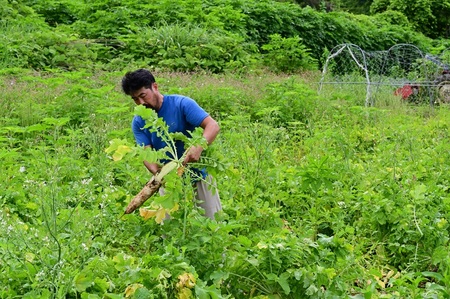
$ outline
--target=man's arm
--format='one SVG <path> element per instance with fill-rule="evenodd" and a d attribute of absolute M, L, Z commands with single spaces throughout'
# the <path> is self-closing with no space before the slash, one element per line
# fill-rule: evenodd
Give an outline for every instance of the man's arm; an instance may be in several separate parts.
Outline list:
<path fill-rule="evenodd" d="M 207 116 L 203 121 L 200 126 L 204 129 L 203 135 L 209 145 L 214 141 L 220 130 L 220 128 L 217 122 L 210 116 Z"/>
<path fill-rule="evenodd" d="M 159 164 L 155 163 L 150 163 L 147 161 L 143 161 L 144 164 L 149 171 L 154 175 L 156 175 L 156 173 L 160 171 L 161 167 Z M 149 149 L 153 148 L 149 145 L 144 147 L 147 149 L 148 147 Z"/>
<path fill-rule="evenodd" d="M 206 140 L 208 145 L 209 145 L 214 141 L 220 130 L 220 128 L 218 124 L 211 116 L 207 116 L 202 122 L 200 125 L 203 129 L 203 136 Z M 202 152 L 203 152 L 203 148 L 200 146 L 196 146 L 190 148 L 183 163 L 186 164 L 190 162 L 195 162 L 199 160 Z"/>

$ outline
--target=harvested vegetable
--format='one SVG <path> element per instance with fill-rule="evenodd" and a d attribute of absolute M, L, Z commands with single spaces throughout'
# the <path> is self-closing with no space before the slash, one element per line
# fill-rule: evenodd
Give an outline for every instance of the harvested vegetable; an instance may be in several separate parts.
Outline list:
<path fill-rule="evenodd" d="M 158 174 L 152 177 L 146 184 L 143 188 L 131 201 L 127 207 L 124 213 L 129 214 L 136 210 L 138 208 L 149 198 L 157 192 L 163 183 L 163 178 L 172 171 L 176 169 L 178 165 L 176 161 L 171 161 L 163 166 Z"/>

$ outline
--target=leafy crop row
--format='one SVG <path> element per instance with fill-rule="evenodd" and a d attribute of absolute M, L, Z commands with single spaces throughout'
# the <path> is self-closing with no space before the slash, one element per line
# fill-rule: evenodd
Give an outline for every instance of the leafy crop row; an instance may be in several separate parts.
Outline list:
<path fill-rule="evenodd" d="M 4 92 L 0 107 L 0 207 L 0 298 L 386 298 L 445 298 L 449 296 L 449 160 L 448 110 L 444 107 L 408 107 L 392 101 L 384 107 L 361 108 L 361 99 L 344 92 L 318 97 L 306 76 L 286 77 L 263 72 L 247 77 L 162 73 L 157 74 L 160 90 L 186 94 L 196 99 L 219 120 L 222 129 L 219 139 L 207 150 L 212 162 L 209 166 L 216 176 L 224 209 L 214 222 L 193 207 L 191 190 L 176 184 L 165 186 L 177 198 L 180 208 L 163 225 L 144 219 L 136 213 L 121 217 L 130 200 L 150 178 L 138 157 L 128 157 L 115 163 L 105 151 L 112 139 L 133 143 L 129 126 L 134 104 L 119 91 L 118 84 L 122 74 L 113 72 L 29 73 L 2 76 L 0 84 Z"/>

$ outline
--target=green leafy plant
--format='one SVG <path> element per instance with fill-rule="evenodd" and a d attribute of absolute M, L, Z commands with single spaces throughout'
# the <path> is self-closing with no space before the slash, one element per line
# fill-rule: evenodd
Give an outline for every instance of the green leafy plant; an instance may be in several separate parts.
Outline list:
<path fill-rule="evenodd" d="M 262 46 L 261 48 L 264 52 L 264 64 L 268 66 L 272 71 L 287 73 L 298 72 L 315 69 L 317 67 L 315 59 L 311 57 L 310 50 L 302 43 L 302 39 L 298 36 L 288 38 L 284 38 L 279 34 L 270 35 L 270 42 Z"/>
<path fill-rule="evenodd" d="M 43 298 L 195 298 L 362 298 L 367 297 L 418 298 L 445 298 L 448 294 L 450 177 L 449 110 L 443 107 L 434 108 L 381 102 L 369 108 L 363 106 L 364 96 L 340 86 L 331 86 L 319 97 L 312 88 L 316 83 L 310 73 L 284 75 L 263 71 L 252 74 L 168 73 L 158 70 L 159 84 L 171 91 L 191 93 L 218 116 L 222 132 L 196 167 L 207 167 L 215 173 L 224 209 L 213 221 L 193 208 L 190 178 L 170 174 L 166 188 L 173 194 L 155 199 L 170 207 L 177 201 L 181 207 L 162 225 L 133 215 L 122 217 L 125 206 L 150 178 L 141 160 L 168 158 L 160 153 L 142 149 L 131 144 L 130 118 L 134 107 L 116 86 L 124 72 L 113 71 L 41 72 L 9 68 L 0 73 L 0 87 L 4 93 L 0 106 L 0 298 Z M 200 132 L 193 132 L 186 144 L 203 142 Z M 165 124 L 143 111 L 150 122 L 165 130 Z M 112 139 L 115 149 L 107 155 L 104 150 Z M 115 153 L 122 159 L 116 163 L 107 156 Z M 184 136 L 168 135 L 168 144 Z"/>
<path fill-rule="evenodd" d="M 266 94 L 264 98 L 257 102 L 252 110 L 252 114 L 253 118 L 258 120 L 266 118 L 269 118 L 273 125 L 286 127 L 294 123 L 300 123 L 306 126 L 313 121 L 311 117 L 314 110 L 316 94 L 308 87 L 291 79 L 281 83 L 275 83 L 269 84 L 266 88 Z"/>

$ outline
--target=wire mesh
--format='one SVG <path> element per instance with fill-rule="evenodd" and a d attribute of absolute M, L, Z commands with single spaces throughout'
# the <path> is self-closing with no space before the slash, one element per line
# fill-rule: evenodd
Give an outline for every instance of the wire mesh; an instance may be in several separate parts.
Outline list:
<path fill-rule="evenodd" d="M 319 92 L 322 92 L 327 85 L 333 85 L 333 90 L 349 90 L 355 93 L 361 93 L 364 89 L 364 105 L 369 106 L 374 105 L 376 101 L 389 96 L 399 97 L 408 102 L 436 104 L 438 100 L 450 102 L 450 97 L 446 97 L 442 91 L 450 90 L 450 76 L 449 72 L 450 58 L 450 48 L 446 49 L 437 57 L 423 52 L 416 46 L 409 44 L 398 44 L 385 51 L 365 51 L 356 45 L 347 43 L 336 46 L 330 52 L 323 67 L 321 79 L 319 83 Z"/>

